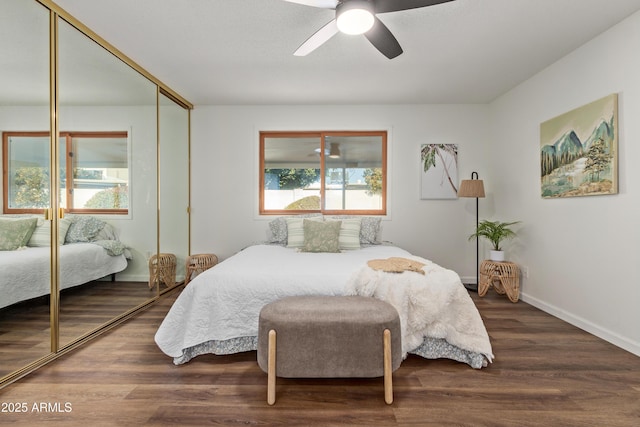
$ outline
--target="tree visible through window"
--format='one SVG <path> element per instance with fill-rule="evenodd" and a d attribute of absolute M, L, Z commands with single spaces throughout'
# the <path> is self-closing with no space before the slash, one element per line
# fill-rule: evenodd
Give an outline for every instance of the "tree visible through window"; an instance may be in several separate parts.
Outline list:
<path fill-rule="evenodd" d="M 287 214 L 303 212 L 318 212 L 338 214 L 386 215 L 386 131 L 373 131 L 369 132 L 260 132 L 260 214 Z"/>

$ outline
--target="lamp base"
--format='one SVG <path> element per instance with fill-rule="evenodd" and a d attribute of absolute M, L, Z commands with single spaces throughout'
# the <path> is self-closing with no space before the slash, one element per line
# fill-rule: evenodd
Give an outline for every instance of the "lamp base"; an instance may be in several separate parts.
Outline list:
<path fill-rule="evenodd" d="M 478 292 L 478 284 L 476 283 L 463 283 L 464 287 L 468 290 L 474 292 Z"/>

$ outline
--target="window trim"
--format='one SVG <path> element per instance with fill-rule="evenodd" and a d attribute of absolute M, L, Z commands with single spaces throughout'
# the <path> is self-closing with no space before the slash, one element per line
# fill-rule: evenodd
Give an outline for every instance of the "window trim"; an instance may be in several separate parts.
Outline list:
<path fill-rule="evenodd" d="M 67 181 L 65 184 L 65 189 L 67 205 L 64 209 L 66 213 L 89 214 L 122 215 L 128 215 L 130 211 L 130 206 L 126 209 L 94 209 L 74 208 L 72 204 L 73 203 L 72 186 L 68 185 L 69 177 L 73 180 L 73 173 L 68 173 L 73 171 L 72 150 L 72 139 L 76 137 L 93 138 L 126 138 L 129 146 L 129 131 L 65 131 L 59 133 L 59 140 L 64 138 L 65 142 L 65 161 L 64 166 L 66 171 Z M 9 202 L 8 173 L 9 173 L 8 154 L 9 137 L 21 136 L 36 137 L 50 137 L 49 131 L 4 131 L 3 136 L 2 147 L 3 169 L 3 214 L 42 214 L 45 209 L 41 208 L 9 208 Z M 130 155 L 128 152 L 128 169 L 131 170 L 131 162 Z M 129 174 L 129 181 L 128 186 L 130 192 L 131 186 L 131 174 Z"/>
<path fill-rule="evenodd" d="M 259 131 L 259 215 L 271 216 L 272 215 L 290 215 L 314 213 L 321 213 L 325 215 L 354 215 L 387 216 L 387 178 L 388 174 L 387 159 L 388 131 L 384 130 L 373 130 L 369 131 Z M 334 137 L 347 136 L 378 136 L 382 138 L 382 182 L 381 209 L 375 210 L 368 209 L 348 210 L 332 210 L 323 208 L 325 189 L 325 139 L 332 136 Z M 318 210 L 287 210 L 283 209 L 273 210 L 274 209 L 267 210 L 264 208 L 265 196 L 265 179 L 264 175 L 265 165 L 264 153 L 265 145 L 265 138 L 308 138 L 317 136 L 320 140 L 320 165 L 321 177 L 320 182 L 321 208 Z"/>

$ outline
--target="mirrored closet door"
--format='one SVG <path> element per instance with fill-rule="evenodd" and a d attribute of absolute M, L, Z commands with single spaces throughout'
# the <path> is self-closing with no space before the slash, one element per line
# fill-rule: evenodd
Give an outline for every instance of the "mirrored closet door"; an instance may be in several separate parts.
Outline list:
<path fill-rule="evenodd" d="M 64 20 L 58 19 L 58 125 L 60 136 L 59 144 L 65 155 L 60 158 L 60 205 L 64 210 L 64 216 L 59 220 L 61 229 L 67 226 L 67 233 L 59 251 L 60 281 L 60 307 L 59 322 L 60 346 L 66 345 L 98 328 L 110 320 L 131 310 L 157 295 L 157 287 L 149 287 L 147 253 L 155 253 L 157 245 L 157 127 L 157 86 L 142 75 Z"/>
<path fill-rule="evenodd" d="M 2 135 L 3 194 L 0 222 L 0 232 L 4 237 L 20 235 L 27 238 L 22 242 L 4 240 L 0 253 L 0 378 L 20 369 L 51 353 L 50 302 L 50 252 L 51 225 L 44 218 L 44 210 L 50 207 L 50 166 L 51 160 L 49 92 L 50 88 L 49 57 L 49 10 L 35 2 L 20 0 L 1 0 L 0 5 L 0 131 Z"/>
<path fill-rule="evenodd" d="M 189 111 L 161 92 L 159 100 L 159 170 L 160 182 L 159 219 L 160 257 L 168 257 L 168 263 L 175 257 L 175 280 L 172 273 L 166 280 L 167 284 L 160 281 L 160 291 L 162 292 L 184 282 L 186 258 L 189 254 Z"/>

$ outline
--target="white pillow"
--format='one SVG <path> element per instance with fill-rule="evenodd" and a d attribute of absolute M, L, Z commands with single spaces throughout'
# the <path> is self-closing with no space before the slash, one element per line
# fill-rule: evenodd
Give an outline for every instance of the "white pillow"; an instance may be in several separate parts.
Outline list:
<path fill-rule="evenodd" d="M 349 219 L 341 219 L 342 223 L 340 230 L 339 239 L 339 246 L 341 250 L 360 249 L 360 238 L 361 222 L 361 218 L 351 218 Z"/>
<path fill-rule="evenodd" d="M 360 233 L 360 244 L 362 245 L 381 244 L 380 238 L 381 230 L 381 217 L 369 217 L 365 216 L 363 217 L 357 217 L 361 220 Z M 338 216 L 333 216 L 332 219 L 347 219 L 356 218 L 356 217 L 347 215 L 340 215 Z"/>
<path fill-rule="evenodd" d="M 303 222 L 305 218 L 297 217 L 291 218 L 286 218 L 287 228 L 287 247 L 296 248 L 302 248 L 304 245 L 304 233 Z M 306 218 L 307 219 L 315 221 L 324 221 L 324 219 L 322 216 Z"/>
<path fill-rule="evenodd" d="M 46 220 L 41 223 L 38 221 L 39 225 L 35 229 L 27 245 L 30 247 L 49 247 L 51 244 L 50 236 L 51 228 L 51 222 Z M 59 221 L 59 242 L 63 245 L 68 230 L 71 224 L 71 220 L 64 218 Z"/>

